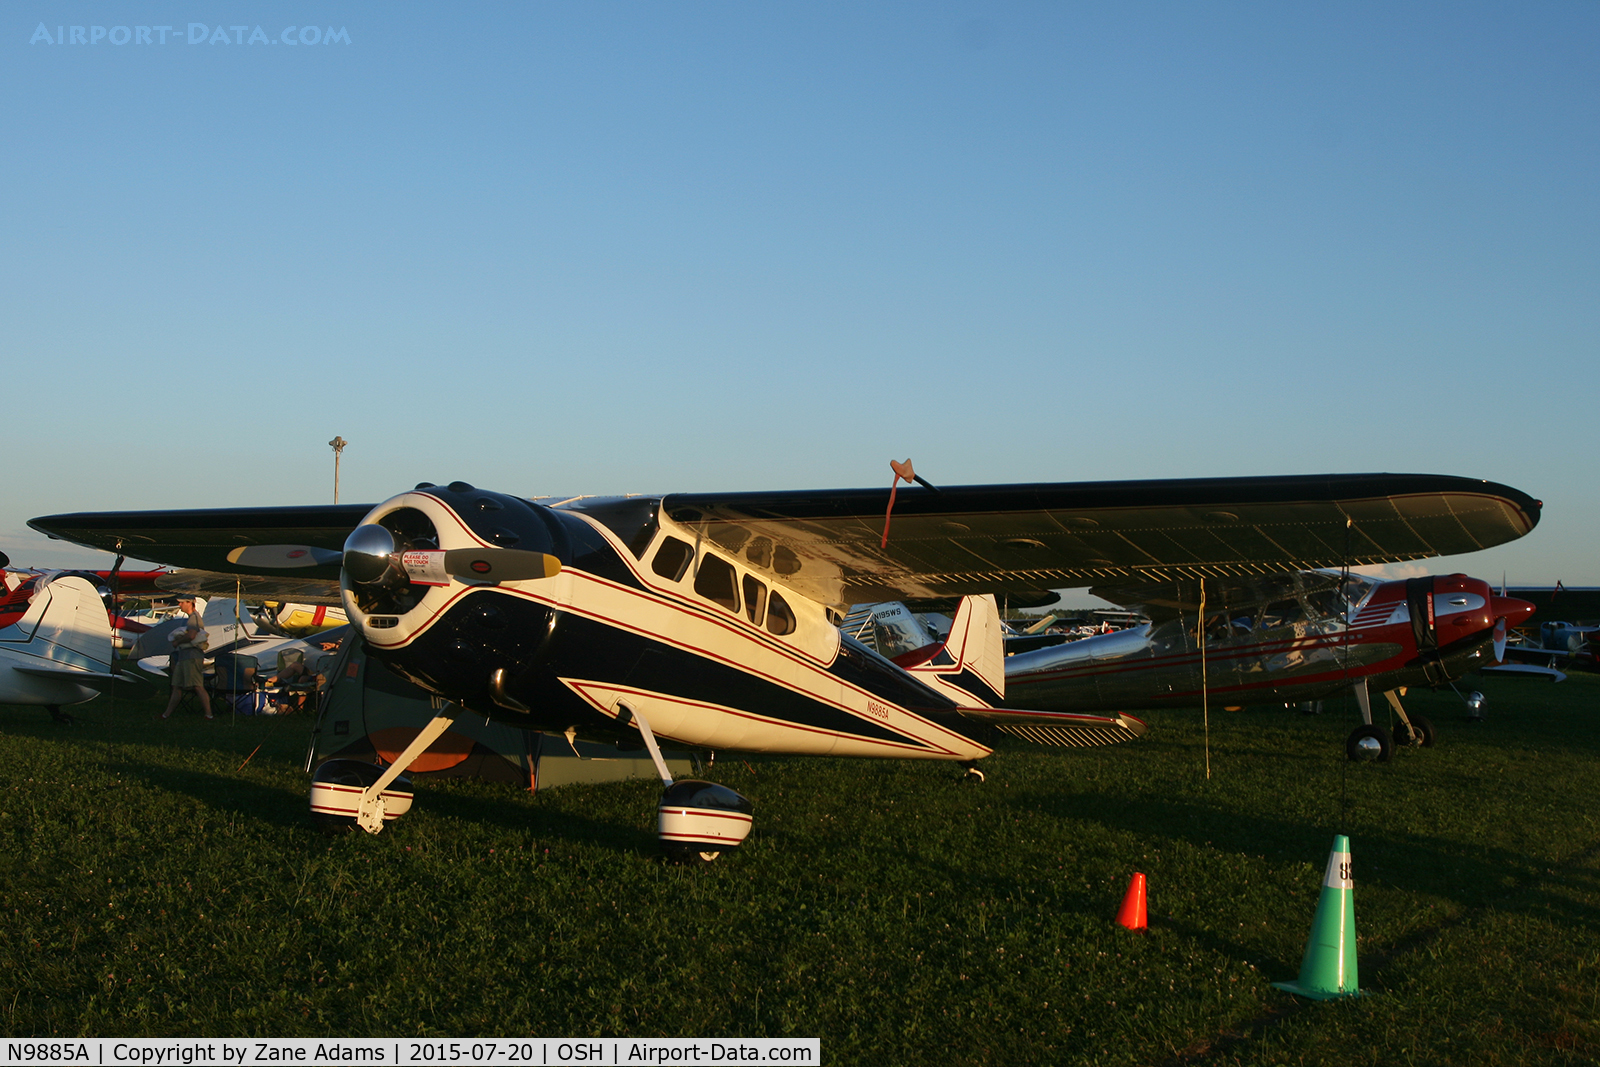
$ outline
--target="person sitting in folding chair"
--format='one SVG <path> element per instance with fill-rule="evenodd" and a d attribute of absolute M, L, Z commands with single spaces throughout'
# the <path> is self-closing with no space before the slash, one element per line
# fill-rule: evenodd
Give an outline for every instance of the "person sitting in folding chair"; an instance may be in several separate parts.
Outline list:
<path fill-rule="evenodd" d="M 308 665 L 303 652 L 296 650 L 278 653 L 280 665 L 278 673 L 267 680 L 267 684 L 277 688 L 276 707 L 277 713 L 282 714 L 304 710 L 307 698 L 319 691 L 324 678 Z"/>

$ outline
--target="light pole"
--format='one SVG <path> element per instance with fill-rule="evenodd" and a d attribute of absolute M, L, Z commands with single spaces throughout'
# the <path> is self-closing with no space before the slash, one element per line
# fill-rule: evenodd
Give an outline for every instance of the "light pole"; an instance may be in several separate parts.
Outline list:
<path fill-rule="evenodd" d="M 341 436 L 337 436 L 328 443 L 333 448 L 335 456 L 334 503 L 338 504 L 339 496 L 339 470 L 340 456 L 347 443 Z"/>

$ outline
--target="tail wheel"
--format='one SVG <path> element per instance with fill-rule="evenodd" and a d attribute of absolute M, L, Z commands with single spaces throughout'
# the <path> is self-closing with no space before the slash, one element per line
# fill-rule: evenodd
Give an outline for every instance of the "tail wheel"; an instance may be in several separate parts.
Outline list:
<path fill-rule="evenodd" d="M 1436 742 L 1436 732 L 1430 720 L 1423 716 L 1412 713 L 1408 715 L 1410 722 L 1409 729 L 1404 722 L 1397 725 L 1394 735 L 1396 745 L 1415 747 L 1433 747 Z"/>
<path fill-rule="evenodd" d="M 1391 758 L 1394 744 L 1388 729 L 1374 724 L 1357 727 L 1348 737 L 1346 746 L 1348 759 L 1352 761 L 1367 761 L 1386 762 Z"/>

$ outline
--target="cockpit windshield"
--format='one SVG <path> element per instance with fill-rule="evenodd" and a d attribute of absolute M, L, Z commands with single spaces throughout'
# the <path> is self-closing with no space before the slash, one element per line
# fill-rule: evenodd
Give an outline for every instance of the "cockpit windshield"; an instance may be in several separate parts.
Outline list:
<path fill-rule="evenodd" d="M 1289 628 L 1307 631 L 1329 632 L 1342 629 L 1348 616 L 1353 616 L 1381 584 L 1380 580 L 1357 574 L 1342 575 L 1337 572 L 1301 572 L 1260 582 L 1247 592 L 1241 589 L 1237 605 L 1221 604 L 1207 611 L 1206 632 L 1212 640 L 1262 631 Z"/>

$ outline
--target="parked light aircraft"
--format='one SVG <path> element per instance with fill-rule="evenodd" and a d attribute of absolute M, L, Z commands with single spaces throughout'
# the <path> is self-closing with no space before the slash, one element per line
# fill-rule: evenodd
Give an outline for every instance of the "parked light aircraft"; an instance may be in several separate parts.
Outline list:
<path fill-rule="evenodd" d="M 7 572 L 4 591 L 0 598 L 0 704 L 43 706 L 57 722 L 73 721 L 61 707 L 86 701 L 114 687 L 135 684 L 112 669 L 112 630 L 105 605 L 95 588 L 84 576 L 63 572 Z"/>
<path fill-rule="evenodd" d="M 1541 504 L 1520 491 L 1494 483 L 1442 476 L 1368 475 L 912 488 L 898 494 L 889 537 L 887 490 L 675 494 L 662 497 L 523 499 L 456 483 L 427 484 L 372 505 L 55 515 L 29 523 L 50 536 L 236 580 L 265 595 L 310 602 L 338 593 L 373 656 L 451 704 L 389 767 L 322 765 L 312 784 L 313 809 L 377 832 L 411 802 L 395 779 L 462 710 L 569 737 L 639 741 L 657 755 L 656 734 L 687 748 L 949 760 L 973 766 L 1004 732 L 1049 744 L 1132 739 L 1144 726 L 1132 717 L 1003 707 L 1005 674 L 994 592 L 1018 601 L 1054 588 L 1094 583 L 1236 578 L 1286 571 L 1390 562 L 1477 550 L 1520 537 L 1537 525 Z M 908 670 L 842 635 L 834 624 L 852 602 L 963 597 L 942 653 Z M 750 801 L 711 782 L 674 781 L 657 759 L 664 788 L 657 828 L 669 855 L 704 860 L 741 843 L 752 824 Z"/>
<path fill-rule="evenodd" d="M 1495 595 L 1488 583 L 1459 574 L 1390 581 L 1330 571 L 1305 571 L 1246 579 L 1229 578 L 1093 587 L 1091 594 L 1143 612 L 1150 621 L 1139 626 L 1009 655 L 1005 667 L 1005 706 L 1092 713 L 1253 703 L 1317 701 L 1347 691 L 1355 695 L 1365 720 L 1346 740 L 1351 759 L 1389 759 L 1394 744 L 1432 746 L 1436 735 L 1428 718 L 1406 712 L 1399 698 L 1407 686 L 1437 686 L 1506 657 L 1506 633 L 1534 613 L 1533 603 Z M 877 646 L 903 667 L 917 664 L 937 652 L 937 643 L 904 634 L 893 604 L 873 608 Z M 1382 693 L 1396 712 L 1400 725 L 1394 734 L 1372 721 L 1370 692 Z M 885 651 L 880 635 L 891 639 Z"/>

